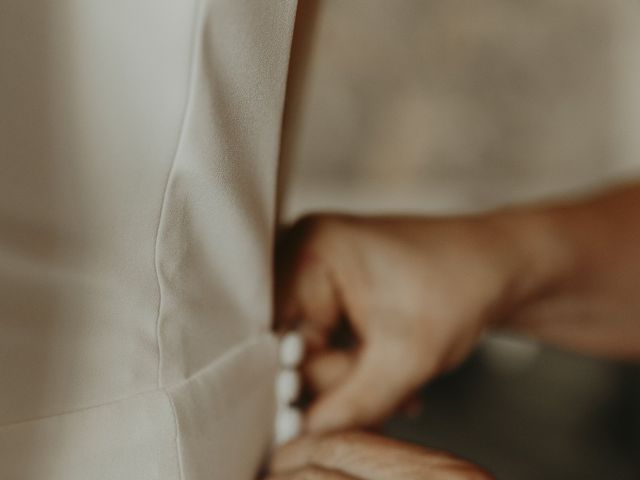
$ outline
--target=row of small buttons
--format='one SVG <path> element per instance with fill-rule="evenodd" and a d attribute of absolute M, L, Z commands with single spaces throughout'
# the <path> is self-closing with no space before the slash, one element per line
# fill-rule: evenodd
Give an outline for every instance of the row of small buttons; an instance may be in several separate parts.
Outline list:
<path fill-rule="evenodd" d="M 276 393 L 277 408 L 275 425 L 274 442 L 276 446 L 284 444 L 298 436 L 302 428 L 302 413 L 292 405 L 300 394 L 302 381 L 298 370 L 303 360 L 305 352 L 305 345 L 304 340 L 300 334 L 295 332 L 289 332 L 280 339 L 279 350 L 279 356 L 280 370 L 277 376 L 275 385 Z"/>

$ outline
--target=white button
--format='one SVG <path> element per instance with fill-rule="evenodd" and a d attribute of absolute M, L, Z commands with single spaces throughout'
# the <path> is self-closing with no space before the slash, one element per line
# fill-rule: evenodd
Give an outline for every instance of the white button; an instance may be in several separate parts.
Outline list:
<path fill-rule="evenodd" d="M 289 405 L 297 399 L 300 393 L 301 387 L 301 381 L 300 376 L 297 371 L 289 369 L 279 371 L 276 381 L 276 390 L 277 400 L 279 405 Z"/>
<path fill-rule="evenodd" d="M 279 350 L 280 362 L 281 366 L 292 368 L 298 367 L 303 361 L 305 350 L 304 338 L 298 332 L 289 332 L 281 338 Z"/>
<path fill-rule="evenodd" d="M 276 446 L 282 445 L 296 438 L 301 433 L 302 427 L 302 415 L 299 410 L 289 407 L 279 407 L 276 415 L 275 430 L 275 442 Z"/>

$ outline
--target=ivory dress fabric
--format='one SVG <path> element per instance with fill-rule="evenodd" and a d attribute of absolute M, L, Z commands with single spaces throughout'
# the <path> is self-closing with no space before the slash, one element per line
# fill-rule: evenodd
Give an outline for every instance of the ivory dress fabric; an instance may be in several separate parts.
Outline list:
<path fill-rule="evenodd" d="M 253 480 L 269 444 L 273 414 L 273 380 L 277 364 L 274 340 L 270 333 L 271 260 L 277 160 L 295 0 L 0 0 L 0 478 L 8 480 L 145 479 L 172 480 Z"/>

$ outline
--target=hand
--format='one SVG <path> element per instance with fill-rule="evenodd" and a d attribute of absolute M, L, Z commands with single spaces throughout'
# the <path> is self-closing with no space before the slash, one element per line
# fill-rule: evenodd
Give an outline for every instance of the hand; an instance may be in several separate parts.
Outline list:
<path fill-rule="evenodd" d="M 312 348 L 305 370 L 311 383 L 319 393 L 319 399 L 311 408 L 306 425 L 307 431 L 316 433 L 372 424 L 384 418 L 426 380 L 457 365 L 468 355 L 487 326 L 530 290 L 536 276 L 526 263 L 528 253 L 515 248 L 514 234 L 495 217 L 476 217 L 444 220 L 401 218 L 361 218 L 341 216 L 319 216 L 303 220 L 287 233 L 280 245 L 277 299 L 277 317 L 284 326 L 299 328 Z M 358 339 L 356 347 L 346 351 L 332 348 L 329 339 L 344 316 Z M 553 255 L 548 255 L 547 263 L 553 262 Z"/>
<path fill-rule="evenodd" d="M 431 450 L 360 432 L 346 432 L 322 437 L 306 437 L 289 444 L 277 451 L 272 461 L 271 471 L 266 480 L 491 480 L 491 476 L 481 469 L 463 460 L 458 459 L 446 453 Z"/>

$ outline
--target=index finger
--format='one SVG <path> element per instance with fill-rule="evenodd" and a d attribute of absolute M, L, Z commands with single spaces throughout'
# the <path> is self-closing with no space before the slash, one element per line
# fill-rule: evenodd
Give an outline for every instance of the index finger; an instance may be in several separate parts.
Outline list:
<path fill-rule="evenodd" d="M 280 236 L 276 251 L 276 270 L 275 309 L 276 329 L 283 330 L 294 328 L 298 330 L 312 346 L 323 342 L 337 322 L 340 311 L 339 299 L 336 290 L 335 280 L 332 276 L 327 258 L 328 253 L 318 225 L 319 220 L 308 218 L 299 222 Z"/>

